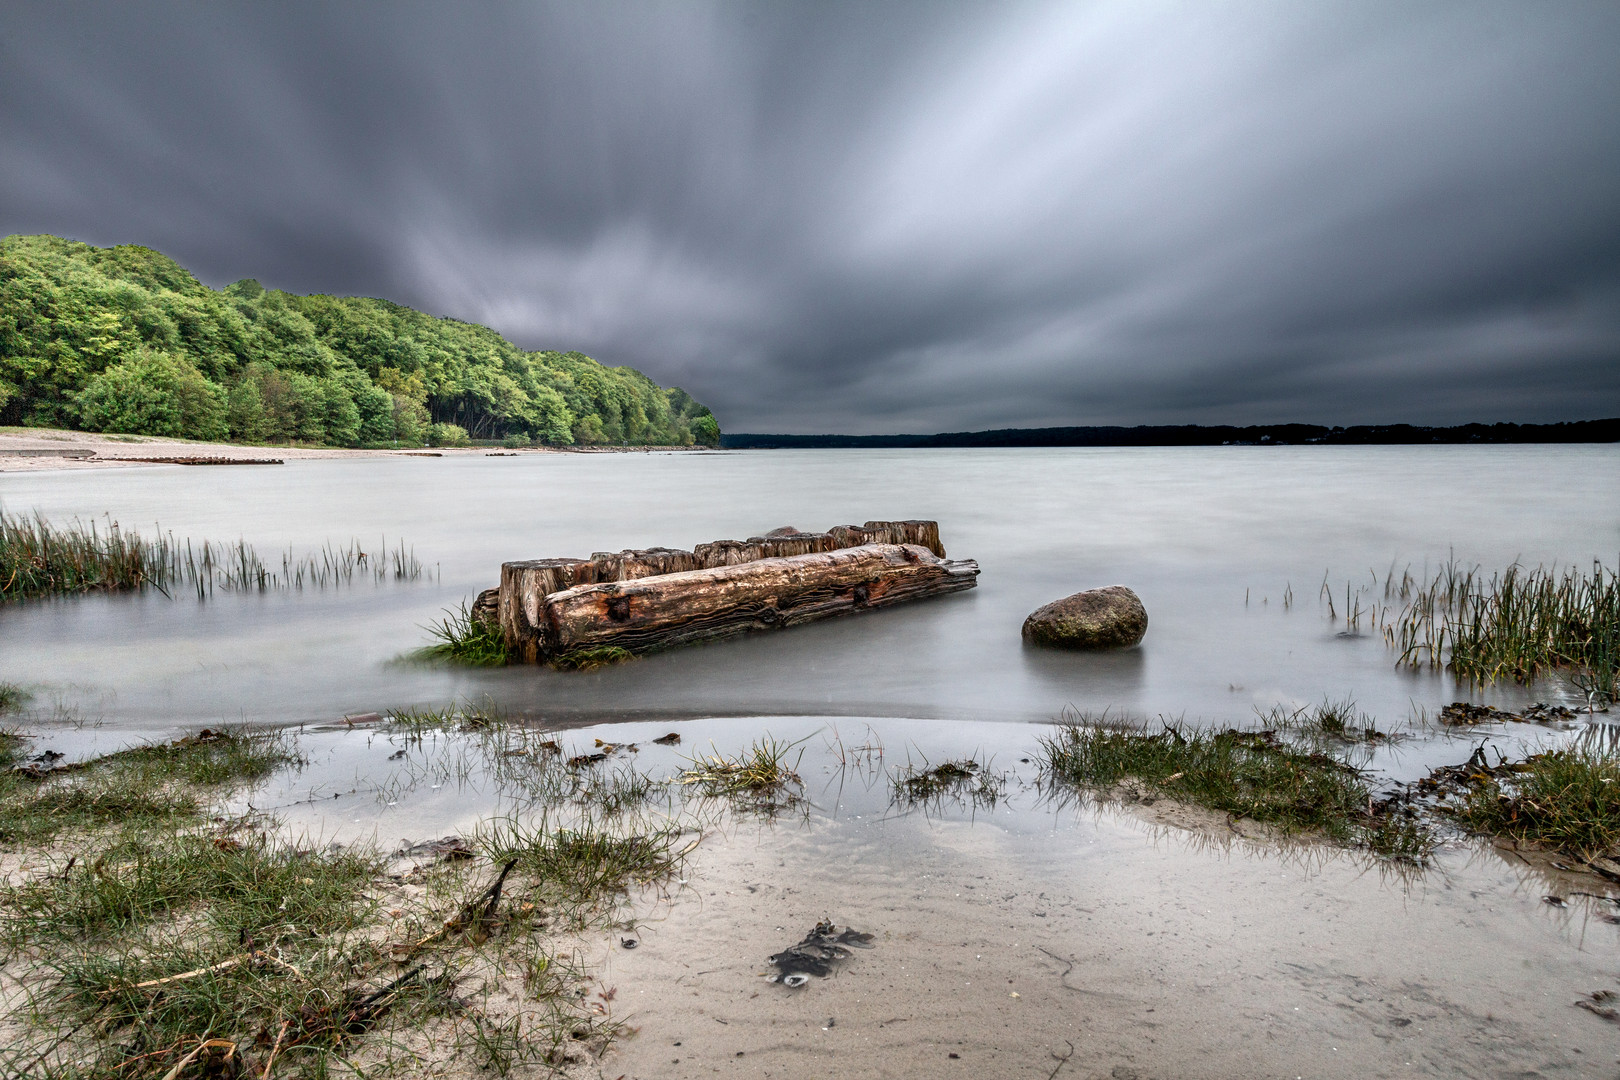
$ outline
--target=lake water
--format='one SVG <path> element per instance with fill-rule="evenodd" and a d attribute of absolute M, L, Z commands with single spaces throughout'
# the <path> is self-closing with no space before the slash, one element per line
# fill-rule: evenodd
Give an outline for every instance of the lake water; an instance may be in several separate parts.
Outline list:
<path fill-rule="evenodd" d="M 1450 558 L 1496 570 L 1509 564 L 1613 562 L 1620 543 L 1620 448 L 1612 446 L 1304 447 L 1010 450 L 783 451 L 313 460 L 272 468 L 182 468 L 0 474 L 0 504 L 8 512 L 103 521 L 195 539 L 248 540 L 267 556 L 358 539 L 364 546 L 405 540 L 432 572 L 432 581 L 209 599 L 95 596 L 0 608 L 0 677 L 31 686 L 40 700 L 107 727 L 153 729 L 231 721 L 307 722 L 395 706 L 490 698 L 511 711 L 554 722 L 740 715 L 883 716 L 1025 722 L 1049 719 L 1069 709 L 1183 717 L 1190 722 L 1235 723 L 1270 705 L 1350 696 L 1386 724 L 1460 696 L 1445 674 L 1404 671 L 1366 619 L 1358 636 L 1327 615 L 1321 587 L 1333 589 L 1336 605 L 1381 602 L 1388 572 L 1423 574 Z M 755 535 L 782 524 L 814 529 L 875 518 L 937 518 L 949 554 L 980 561 L 977 590 L 903 608 L 668 653 L 584 675 L 528 668 L 470 672 L 403 665 L 398 658 L 428 641 L 422 625 L 497 580 L 501 561 Z M 1150 628 L 1141 649 L 1098 656 L 1026 649 L 1018 629 L 1033 607 L 1080 589 L 1122 583 L 1135 588 L 1150 614 Z M 1522 703 L 1525 691 L 1500 686 L 1475 697 Z M 1533 695 L 1559 700 L 1555 686 Z"/>
<path fill-rule="evenodd" d="M 681 820 L 699 842 L 671 895 L 640 898 L 632 916 L 642 947 L 626 952 L 615 932 L 588 933 L 578 947 L 638 1032 L 604 1064 L 602 1076 L 931 1075 L 931 1067 L 1004 1076 L 1614 1076 L 1612 1026 L 1571 1003 L 1615 987 L 1620 908 L 1602 882 L 1450 834 L 1427 871 L 1396 874 L 1358 854 L 1247 836 L 1243 822 L 1156 817 L 1162 809 L 1054 797 L 1035 765 L 1041 726 L 1069 710 L 1222 725 L 1253 722 L 1255 710 L 1351 696 L 1381 724 L 1415 736 L 1377 753 L 1374 772 L 1409 780 L 1488 741 L 1509 757 L 1550 738 L 1614 741 L 1613 713 L 1546 728 L 1511 723 L 1453 732 L 1432 722 L 1440 706 L 1460 697 L 1513 706 L 1534 699 L 1579 703 L 1561 686 L 1462 688 L 1443 672 L 1402 670 L 1368 619 L 1347 627 L 1343 607 L 1381 603 L 1387 574 L 1423 576 L 1449 559 L 1485 566 L 1615 562 L 1620 536 L 1620 446 L 799 451 L 293 461 L 281 467 L 0 474 L 3 508 L 256 545 L 272 562 L 280 549 L 408 541 L 432 580 L 208 600 L 101 596 L 0 607 L 0 676 L 36 693 L 26 725 L 42 746 L 77 755 L 180 729 L 240 720 L 306 725 L 296 738 L 307 763 L 238 793 L 236 809 L 268 810 L 296 834 L 387 845 L 450 833 L 474 836 L 502 815 L 547 812 L 518 775 L 539 756 L 510 754 L 509 737 L 557 739 L 565 756 L 632 741 L 605 765 L 669 777 L 691 753 L 735 753 L 760 737 L 793 742 L 808 804 L 772 823 L 704 812 Z M 496 581 L 502 560 L 653 546 L 906 516 L 937 518 L 949 553 L 981 562 L 980 587 L 967 593 L 776 633 L 683 649 L 580 675 L 537 668 L 461 671 L 399 662 L 428 639 L 420 626 Z M 1096 656 L 1025 649 L 1018 628 L 1032 608 L 1078 589 L 1122 582 L 1142 595 L 1151 623 L 1140 649 Z M 844 974 L 795 992 L 764 982 L 765 959 L 823 917 L 860 926 L 879 942 Z M 556 733 L 428 734 L 333 722 L 346 714 L 487 699 Z M 906 807 L 893 794 L 903 765 L 971 755 L 1005 780 L 1001 801 Z M 678 748 L 649 742 L 668 730 L 682 734 Z"/>

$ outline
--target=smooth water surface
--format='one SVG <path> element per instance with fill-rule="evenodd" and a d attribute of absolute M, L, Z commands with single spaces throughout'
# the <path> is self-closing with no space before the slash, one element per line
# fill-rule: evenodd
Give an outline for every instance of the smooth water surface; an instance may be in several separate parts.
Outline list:
<path fill-rule="evenodd" d="M 1388 573 L 1422 575 L 1451 558 L 1497 570 L 1511 563 L 1614 563 L 1620 540 L 1620 446 L 1597 446 L 1267 447 L 576 454 L 294 461 L 277 468 L 153 468 L 0 475 L 0 505 L 8 512 L 163 529 L 191 539 L 249 540 L 270 560 L 286 547 L 407 542 L 434 573 L 429 581 L 210 599 L 93 596 L 0 608 L 0 678 L 30 686 L 39 703 L 109 727 L 153 729 L 228 721 L 306 722 L 409 704 L 486 698 L 535 719 L 572 723 L 631 718 L 790 714 L 1041 721 L 1072 707 L 1223 723 L 1252 718 L 1253 708 L 1349 695 L 1386 724 L 1455 699 L 1460 690 L 1442 673 L 1401 671 L 1366 615 L 1358 631 L 1326 616 L 1324 582 L 1337 607 L 1382 603 Z M 497 580 L 501 561 L 750 536 L 784 524 L 812 530 L 875 518 L 937 518 L 950 556 L 976 558 L 983 570 L 977 590 L 907 607 L 667 653 L 584 675 L 530 667 L 468 672 L 399 662 L 428 639 L 421 626 Z M 1137 650 L 1088 656 L 1024 648 L 1018 628 L 1033 607 L 1080 589 L 1119 583 L 1136 588 L 1151 615 L 1147 641 Z M 1524 701 L 1527 692 L 1509 686 L 1474 693 L 1477 700 Z"/>

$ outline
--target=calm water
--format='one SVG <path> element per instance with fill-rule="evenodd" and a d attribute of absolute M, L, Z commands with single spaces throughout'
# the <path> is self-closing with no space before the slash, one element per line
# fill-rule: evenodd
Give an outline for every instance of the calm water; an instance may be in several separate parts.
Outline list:
<path fill-rule="evenodd" d="M 1240 724 L 1260 708 L 1351 695 L 1390 728 L 1467 693 L 1441 673 L 1400 671 L 1377 633 L 1349 634 L 1318 599 L 1322 583 L 1381 602 L 1383 576 L 1441 564 L 1615 562 L 1620 540 L 1620 447 L 1275 448 L 580 455 L 296 462 L 277 469 L 184 469 L 0 476 L 6 510 L 99 519 L 279 550 L 405 538 L 435 571 L 434 581 L 208 601 L 100 597 L 0 608 L 0 677 L 30 685 L 42 709 L 28 724 L 42 746 L 78 755 L 177 728 L 235 720 L 314 723 L 296 736 L 308 763 L 236 794 L 236 807 L 270 811 L 297 835 L 384 844 L 492 828 L 492 818 L 548 813 L 539 755 L 510 755 L 506 738 L 557 738 L 567 754 L 634 741 L 602 767 L 669 775 L 688 753 L 734 752 L 761 736 L 794 743 L 809 805 L 773 825 L 709 813 L 681 820 L 699 841 L 670 900 L 643 898 L 634 953 L 602 934 L 590 956 L 640 1032 L 603 1075 L 823 1074 L 915 1075 L 921 1046 L 993 1059 L 1005 1074 L 1050 1075 L 1057 1050 L 1079 1048 L 1075 1073 L 1102 1075 L 1123 1060 L 1151 1075 L 1614 1076 L 1611 1027 L 1569 1004 L 1613 983 L 1617 910 L 1595 878 L 1535 870 L 1514 853 L 1452 838 L 1423 875 L 1376 873 L 1356 854 L 1233 840 L 1239 830 L 1173 827 L 1136 811 L 1046 797 L 1032 759 L 1045 721 L 1068 708 Z M 978 590 L 904 608 L 665 654 L 585 675 L 524 668 L 461 673 L 398 662 L 427 639 L 419 625 L 496 580 L 501 560 L 746 536 L 788 523 L 808 529 L 884 517 L 937 517 L 951 555 L 981 561 Z M 1131 584 L 1151 614 L 1142 648 L 1100 657 L 1025 650 L 1018 629 L 1031 608 L 1082 587 Z M 1452 733 L 1418 721 L 1418 736 L 1380 751 L 1373 770 L 1403 780 L 1463 759 L 1482 740 L 1511 758 L 1536 739 L 1615 740 L 1602 718 L 1553 731 L 1519 724 Z M 880 947 L 797 999 L 775 995 L 759 974 L 765 958 L 824 916 L 876 933 Z M 378 726 L 325 723 L 348 713 L 488 697 L 564 732 L 410 736 Z M 892 800 L 900 766 L 969 755 L 1006 778 L 1001 802 L 907 807 Z M 1474 691 L 1487 702 L 1562 699 L 1550 686 Z M 1085 1006 L 1064 976 L 1083 963 Z M 678 748 L 649 742 L 670 729 L 683 734 Z"/>
<path fill-rule="evenodd" d="M 566 723 L 727 715 L 881 716 L 1023 722 L 1049 719 L 1067 708 L 1170 715 L 1219 724 L 1251 717 L 1254 707 L 1350 695 L 1386 723 L 1459 696 L 1447 676 L 1399 671 L 1376 632 L 1348 637 L 1318 598 L 1325 580 L 1342 604 L 1346 586 L 1378 601 L 1389 569 L 1421 572 L 1451 558 L 1487 566 L 1616 559 L 1620 536 L 1620 447 L 1255 448 L 736 452 L 300 461 L 266 469 L 153 469 L 0 475 L 0 504 L 10 513 L 39 511 L 54 520 L 115 518 L 121 525 L 258 545 L 262 555 L 335 543 L 406 540 L 435 573 L 432 582 L 209 600 L 95 597 L 0 608 L 0 677 L 31 686 L 41 702 L 111 728 L 163 728 L 234 720 L 304 722 L 407 704 L 489 697 L 526 715 Z M 497 580 L 501 561 L 744 536 L 789 524 L 807 529 L 904 516 L 937 518 L 951 556 L 977 558 L 983 569 L 978 590 L 905 608 L 660 655 L 587 675 L 523 668 L 471 673 L 403 665 L 398 658 L 427 641 L 420 625 Z M 1024 649 L 1019 624 L 1032 608 L 1078 589 L 1119 583 L 1135 587 L 1150 613 L 1150 630 L 1141 649 L 1096 657 Z M 1500 687 L 1484 700 L 1524 701 L 1524 692 Z"/>

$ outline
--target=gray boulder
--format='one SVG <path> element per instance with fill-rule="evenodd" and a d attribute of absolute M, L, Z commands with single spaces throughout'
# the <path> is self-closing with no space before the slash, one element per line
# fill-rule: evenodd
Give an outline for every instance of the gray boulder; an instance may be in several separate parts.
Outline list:
<path fill-rule="evenodd" d="M 1077 593 L 1039 608 L 1026 619 L 1022 629 L 1023 639 L 1028 643 L 1066 648 L 1097 650 L 1135 646 L 1144 638 L 1149 619 L 1140 598 L 1128 587 L 1116 585 Z"/>

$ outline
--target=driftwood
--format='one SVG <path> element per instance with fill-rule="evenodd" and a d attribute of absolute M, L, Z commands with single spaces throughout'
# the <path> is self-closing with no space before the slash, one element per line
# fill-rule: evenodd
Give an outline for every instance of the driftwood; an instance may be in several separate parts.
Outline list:
<path fill-rule="evenodd" d="M 827 617 L 972 588 L 979 568 L 972 561 L 948 562 L 920 546 L 876 544 L 618 582 L 580 586 L 545 597 L 540 627 L 543 652 L 553 656 L 593 647 L 614 646 L 636 652 L 759 630 L 787 627 Z"/>
<path fill-rule="evenodd" d="M 693 551 L 659 548 L 594 553 L 589 559 L 557 558 L 503 563 L 500 587 L 480 593 L 471 610 L 472 617 L 497 623 L 512 652 L 526 662 L 540 662 L 575 649 L 609 644 L 634 651 L 802 622 L 830 615 L 973 587 L 977 566 L 970 561 L 947 564 L 936 521 L 870 521 L 809 534 L 789 527 L 744 540 L 722 540 L 698 545 Z M 587 608 L 608 601 L 586 600 L 582 596 L 606 596 L 609 592 L 575 595 L 581 589 L 639 583 L 646 586 L 633 592 L 647 618 L 619 620 L 607 613 L 607 626 L 587 630 Z M 922 548 L 921 556 L 870 555 L 854 561 L 809 558 L 849 550 L 881 547 Z M 754 571 L 716 578 L 690 575 L 751 566 Z M 616 611 L 622 610 L 629 594 L 611 590 Z M 758 568 L 761 563 L 791 562 L 791 566 Z M 564 594 L 571 594 L 565 605 L 552 603 Z"/>

